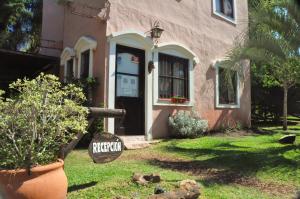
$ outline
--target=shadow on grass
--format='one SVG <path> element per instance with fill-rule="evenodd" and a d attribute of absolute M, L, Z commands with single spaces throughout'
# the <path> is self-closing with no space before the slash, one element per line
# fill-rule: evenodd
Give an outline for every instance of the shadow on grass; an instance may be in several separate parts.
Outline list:
<path fill-rule="evenodd" d="M 267 166 L 274 167 L 281 167 L 295 172 L 299 167 L 300 159 L 286 159 L 283 154 L 288 151 L 293 150 L 300 149 L 300 145 L 289 145 L 281 147 L 274 147 L 266 149 L 261 149 L 249 150 L 245 147 L 236 146 L 229 143 L 223 143 L 213 148 L 207 148 L 187 149 L 179 147 L 174 144 L 164 148 L 167 152 L 180 154 L 195 159 L 209 154 L 210 159 L 188 161 L 182 160 L 178 160 L 174 161 L 170 160 L 162 160 L 158 159 L 150 160 L 150 164 L 158 166 L 165 169 L 170 169 L 182 172 L 188 172 L 194 175 L 204 176 L 203 184 L 208 186 L 215 183 L 228 184 L 236 181 L 242 178 L 250 177 Z"/>
<path fill-rule="evenodd" d="M 98 183 L 98 182 L 93 181 L 88 183 L 77 185 L 75 185 L 68 187 L 68 193 L 84 189 L 94 186 Z"/>
<path fill-rule="evenodd" d="M 284 135 L 291 134 L 300 134 L 300 126 L 298 127 L 289 127 L 287 131 L 281 130 L 283 129 L 279 127 L 270 129 L 266 129 L 256 128 L 258 127 L 254 128 L 253 127 L 253 132 L 257 135 L 272 135 L 280 133 Z"/>
<path fill-rule="evenodd" d="M 300 132 L 300 126 L 298 127 L 289 127 L 288 130 L 293 130 L 299 132 Z"/>
<path fill-rule="evenodd" d="M 272 127 L 276 126 L 283 128 L 282 126 L 283 124 L 283 122 L 254 122 L 253 124 L 254 126 L 263 127 Z M 299 124 L 299 122 L 295 120 L 289 120 L 288 122 L 288 126 L 294 126 Z"/>

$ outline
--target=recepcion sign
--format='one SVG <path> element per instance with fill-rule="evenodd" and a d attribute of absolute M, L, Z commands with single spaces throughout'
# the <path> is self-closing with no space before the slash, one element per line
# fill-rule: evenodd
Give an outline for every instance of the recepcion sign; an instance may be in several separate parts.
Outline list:
<path fill-rule="evenodd" d="M 124 144 L 122 140 L 117 136 L 109 133 L 100 133 L 95 135 L 89 146 L 89 154 L 95 163 L 107 163 L 112 161 L 118 158 L 122 153 L 124 149 Z"/>

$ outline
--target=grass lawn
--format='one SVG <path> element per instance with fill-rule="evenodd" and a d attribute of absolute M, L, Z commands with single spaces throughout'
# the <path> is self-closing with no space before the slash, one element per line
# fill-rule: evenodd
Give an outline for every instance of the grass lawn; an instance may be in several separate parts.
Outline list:
<path fill-rule="evenodd" d="M 191 140 L 174 140 L 164 141 L 149 148 L 141 150 L 129 151 L 125 151 L 120 158 L 111 163 L 98 165 L 93 163 L 89 157 L 86 150 L 79 150 L 72 152 L 66 160 L 65 170 L 69 181 L 69 189 L 68 198 L 73 199 L 89 198 L 87 199 L 112 198 L 119 196 L 124 196 L 130 198 L 144 198 L 153 193 L 156 184 L 152 184 L 145 186 L 139 186 L 130 181 L 133 172 L 160 173 L 163 180 L 159 185 L 168 190 L 172 189 L 176 186 L 178 181 L 185 179 L 194 179 L 200 183 L 201 187 L 202 198 L 207 199 L 258 199 L 271 198 L 269 199 L 292 198 L 296 190 L 300 188 L 300 118 L 289 118 L 293 125 L 290 126 L 288 133 L 294 132 L 298 135 L 295 145 L 282 145 L 277 142 L 278 138 L 285 134 L 279 126 L 274 126 L 261 127 L 259 128 L 267 133 L 262 134 L 228 134 L 203 137 Z"/>

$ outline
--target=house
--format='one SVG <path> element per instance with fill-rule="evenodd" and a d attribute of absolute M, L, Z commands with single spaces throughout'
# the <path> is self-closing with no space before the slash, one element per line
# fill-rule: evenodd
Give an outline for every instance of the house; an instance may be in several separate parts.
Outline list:
<path fill-rule="evenodd" d="M 167 118 L 179 110 L 193 110 L 199 117 L 208 120 L 210 129 L 215 129 L 237 123 L 247 126 L 251 126 L 251 95 L 249 62 L 244 62 L 243 78 L 235 71 L 236 75 L 232 75 L 232 84 L 230 88 L 224 81 L 224 70 L 217 64 L 226 56 L 226 52 L 232 48 L 236 37 L 248 28 L 248 11 L 247 0 L 122 0 L 44 0 L 42 37 L 43 41 L 53 41 L 48 45 L 62 44 L 63 49 L 42 47 L 40 53 L 60 57 L 61 62 L 60 75 L 62 82 L 71 76 L 78 78 L 95 77 L 100 83 L 94 91 L 93 103 L 97 106 L 103 104 L 109 108 L 123 108 L 127 109 L 127 115 L 123 124 L 123 128 L 116 128 L 119 122 L 112 118 L 107 119 L 105 123 L 106 130 L 117 134 L 134 135 L 145 135 L 149 140 L 168 136 Z M 164 29 L 161 36 L 157 35 L 160 29 Z"/>

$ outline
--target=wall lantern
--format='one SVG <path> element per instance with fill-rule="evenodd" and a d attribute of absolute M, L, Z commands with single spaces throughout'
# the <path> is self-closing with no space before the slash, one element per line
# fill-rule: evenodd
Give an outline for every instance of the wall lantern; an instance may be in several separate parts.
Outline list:
<path fill-rule="evenodd" d="M 153 26 L 151 30 L 151 38 L 154 39 L 159 39 L 161 36 L 164 30 L 165 29 L 160 28 L 159 23 L 159 21 L 155 21 Z"/>
<path fill-rule="evenodd" d="M 154 64 L 154 62 L 153 61 L 149 61 L 148 66 L 148 71 L 150 75 L 152 71 L 155 67 Z"/>

